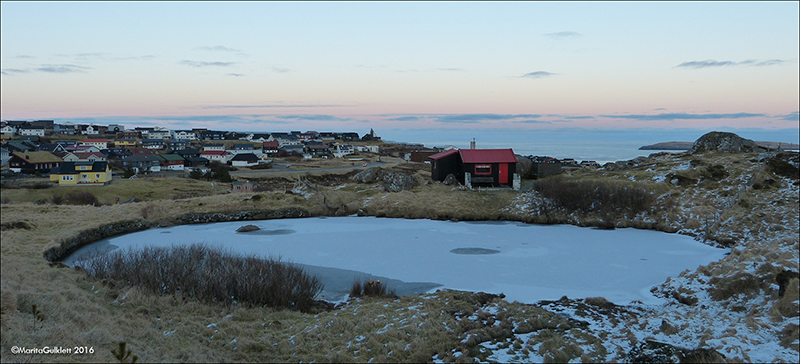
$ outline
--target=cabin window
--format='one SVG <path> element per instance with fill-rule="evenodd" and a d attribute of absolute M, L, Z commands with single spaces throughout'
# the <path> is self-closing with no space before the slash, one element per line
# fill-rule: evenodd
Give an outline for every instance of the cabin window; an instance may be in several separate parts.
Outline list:
<path fill-rule="evenodd" d="M 491 174 L 491 165 L 475 165 L 475 174 L 478 175 L 486 175 Z"/>
<path fill-rule="evenodd" d="M 100 174 L 95 174 L 96 178 L 95 176 L 96 179 L 100 179 Z"/>

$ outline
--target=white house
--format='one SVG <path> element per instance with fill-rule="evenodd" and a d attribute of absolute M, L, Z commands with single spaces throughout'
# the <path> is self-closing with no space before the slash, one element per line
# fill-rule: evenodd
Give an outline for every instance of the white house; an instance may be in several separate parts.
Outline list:
<path fill-rule="evenodd" d="M 5 136 L 12 136 L 16 134 L 16 129 L 13 125 L 6 124 L 1 127 L 0 128 L 0 133 Z"/>
<path fill-rule="evenodd" d="M 375 145 L 366 145 L 362 146 L 357 146 L 353 147 L 358 151 L 363 152 L 379 153 L 379 146 Z"/>
<path fill-rule="evenodd" d="M 24 136 L 37 136 L 44 137 L 45 133 L 45 127 L 43 126 L 25 126 L 19 129 L 19 135 Z"/>
<path fill-rule="evenodd" d="M 329 148 L 329 149 L 331 153 L 334 157 L 341 158 L 347 155 L 355 153 L 353 145 L 351 145 L 337 144 L 333 146 Z"/>
<path fill-rule="evenodd" d="M 148 132 L 147 138 L 150 139 L 169 139 L 171 136 L 171 132 L 169 129 L 161 127 L 157 127 L 153 130 Z M 185 139 L 183 138 L 177 138 L 180 139 Z"/>
<path fill-rule="evenodd" d="M 225 144 L 223 143 L 205 143 L 203 146 L 203 150 L 206 151 L 225 151 Z"/>
<path fill-rule="evenodd" d="M 86 139 L 80 144 L 83 145 L 93 146 L 100 150 L 107 149 L 108 149 L 107 144 L 108 143 L 107 139 Z"/>
<path fill-rule="evenodd" d="M 173 139 L 198 140 L 197 135 L 193 130 L 177 130 L 173 131 Z"/>
<path fill-rule="evenodd" d="M 201 153 L 200 156 L 209 160 L 210 161 L 218 161 L 226 164 L 234 155 L 224 150 L 206 150 Z"/>
<path fill-rule="evenodd" d="M 99 127 L 96 125 L 93 124 L 85 126 L 85 128 L 81 128 L 81 134 L 88 135 L 95 135 L 99 134 Z"/>

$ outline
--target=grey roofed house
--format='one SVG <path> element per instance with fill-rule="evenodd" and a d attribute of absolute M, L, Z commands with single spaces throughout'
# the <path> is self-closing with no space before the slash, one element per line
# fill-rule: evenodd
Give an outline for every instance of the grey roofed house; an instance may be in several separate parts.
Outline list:
<path fill-rule="evenodd" d="M 10 153 L 16 152 L 35 151 L 37 147 L 36 145 L 27 141 L 10 141 L 3 145 L 8 149 Z"/>
<path fill-rule="evenodd" d="M 19 140 L 26 141 L 33 143 L 37 146 L 40 142 L 40 136 L 36 135 L 21 135 L 23 136 L 19 136 Z"/>
<path fill-rule="evenodd" d="M 297 153 L 302 154 L 304 150 L 304 146 L 302 145 L 285 145 L 279 149 L 284 149 L 287 153 Z"/>
<path fill-rule="evenodd" d="M 152 166 L 160 165 L 162 160 L 159 156 L 155 155 L 134 155 L 126 157 L 122 160 L 124 166 L 131 167 L 135 167 L 144 168 Z"/>
<path fill-rule="evenodd" d="M 52 153 L 59 152 L 66 152 L 65 148 L 64 150 L 64 145 L 56 143 L 43 143 L 38 146 L 37 151 L 47 151 Z"/>
<path fill-rule="evenodd" d="M 252 150 L 254 149 L 254 145 L 251 143 L 236 143 L 238 144 L 234 144 L 234 150 Z"/>
<path fill-rule="evenodd" d="M 205 166 L 209 165 L 210 161 L 206 158 L 202 157 L 188 157 L 190 158 L 185 158 L 185 162 L 184 163 L 185 167 L 192 167 Z"/>
<path fill-rule="evenodd" d="M 201 152 L 199 150 L 195 149 L 180 149 L 173 152 L 185 158 L 188 158 L 199 157 L 199 156 Z"/>
<path fill-rule="evenodd" d="M 258 162 L 260 160 L 259 159 L 255 154 L 251 153 L 239 153 L 231 159 L 232 163 L 234 161 Z"/>

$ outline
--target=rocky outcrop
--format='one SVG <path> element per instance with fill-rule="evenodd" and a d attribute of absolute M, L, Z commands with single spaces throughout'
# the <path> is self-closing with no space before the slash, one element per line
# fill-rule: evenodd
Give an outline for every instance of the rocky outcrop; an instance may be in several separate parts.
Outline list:
<path fill-rule="evenodd" d="M 380 168 L 370 168 L 354 175 L 352 179 L 361 183 L 371 183 L 384 182 L 384 190 L 388 192 L 399 192 L 405 190 L 411 190 L 419 184 L 419 181 L 414 177 L 405 173 L 400 172 L 386 171 Z"/>
<path fill-rule="evenodd" d="M 442 183 L 449 186 L 455 185 L 459 185 L 460 184 L 458 180 L 455 176 L 454 174 L 448 174 Z"/>
<path fill-rule="evenodd" d="M 225 213 L 207 213 L 185 214 L 179 218 L 179 223 L 184 224 L 209 223 L 220 222 L 273 219 L 288 218 L 299 218 L 311 216 L 308 211 L 295 208 L 288 208 L 279 210 L 254 210 Z"/>
<path fill-rule="evenodd" d="M 84 231 L 73 237 L 61 240 L 58 245 L 48 249 L 43 254 L 44 258 L 51 262 L 59 262 L 83 246 L 103 239 L 148 229 L 157 226 L 159 223 L 152 223 L 145 220 L 132 220 L 104 225 L 97 228 Z M 236 221 L 310 217 L 311 215 L 308 211 L 295 208 L 286 208 L 278 210 L 256 210 L 225 213 L 207 213 L 185 214 L 179 217 L 174 224 L 191 224 Z"/>
<path fill-rule="evenodd" d="M 695 142 L 689 152 L 693 154 L 706 151 L 715 151 L 732 153 L 743 152 L 762 152 L 766 150 L 761 147 L 753 140 L 743 138 L 733 133 L 723 132 L 711 132 L 702 136 Z"/>
<path fill-rule="evenodd" d="M 145 230 L 153 226 L 145 220 L 133 220 L 114 223 L 81 232 L 76 236 L 61 240 L 57 246 L 47 249 L 43 254 L 44 258 L 49 261 L 53 262 L 62 260 L 81 247 L 99 240 L 119 235 Z"/>
<path fill-rule="evenodd" d="M 242 226 L 235 231 L 240 232 L 249 232 L 254 231 L 261 230 L 258 226 L 252 225 L 244 225 Z"/>

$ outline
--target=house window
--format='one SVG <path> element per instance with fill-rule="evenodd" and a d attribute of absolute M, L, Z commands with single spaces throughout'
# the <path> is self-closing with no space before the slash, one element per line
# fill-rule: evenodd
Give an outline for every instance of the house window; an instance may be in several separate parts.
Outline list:
<path fill-rule="evenodd" d="M 81 174 L 81 178 L 83 179 L 87 179 L 88 177 L 88 175 L 86 174 Z"/>
<path fill-rule="evenodd" d="M 475 165 L 475 174 L 486 175 L 491 174 L 491 165 Z"/>
<path fill-rule="evenodd" d="M 98 179 L 100 179 L 100 174 L 95 174 L 95 178 Z"/>
<path fill-rule="evenodd" d="M 63 181 L 70 181 L 74 180 L 74 176 L 70 175 L 63 175 L 62 178 Z"/>

